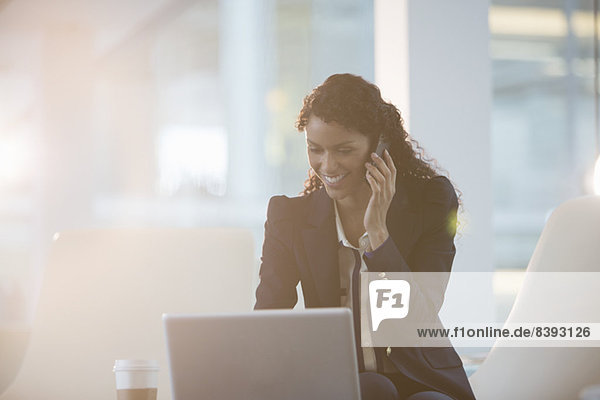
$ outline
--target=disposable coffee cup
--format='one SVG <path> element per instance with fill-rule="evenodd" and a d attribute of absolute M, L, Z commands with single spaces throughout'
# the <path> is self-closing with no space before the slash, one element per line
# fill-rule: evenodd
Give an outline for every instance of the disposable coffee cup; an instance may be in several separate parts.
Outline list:
<path fill-rule="evenodd" d="M 157 394 L 158 372 L 159 370 L 158 361 L 154 360 L 116 360 L 114 366 L 113 370 L 115 374 L 116 382 L 117 400 L 157 400 Z"/>

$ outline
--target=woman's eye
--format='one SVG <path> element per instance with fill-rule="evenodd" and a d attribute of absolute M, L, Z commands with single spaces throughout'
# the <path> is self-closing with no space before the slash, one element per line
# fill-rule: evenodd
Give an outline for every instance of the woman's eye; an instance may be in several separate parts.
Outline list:
<path fill-rule="evenodd" d="M 309 146 L 309 151 L 312 153 L 320 153 L 321 151 L 320 149 L 314 148 L 310 148 Z"/>
<path fill-rule="evenodd" d="M 339 149 L 338 152 L 343 154 L 347 154 L 351 152 L 353 150 L 351 149 L 347 149 L 343 148 L 345 149 Z"/>

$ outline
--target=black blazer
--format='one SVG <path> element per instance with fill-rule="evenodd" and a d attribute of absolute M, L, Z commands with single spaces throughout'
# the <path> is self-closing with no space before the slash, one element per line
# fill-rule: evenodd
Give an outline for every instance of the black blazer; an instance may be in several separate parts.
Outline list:
<path fill-rule="evenodd" d="M 260 272 L 260 283 L 257 289 L 255 309 L 293 308 L 297 301 L 296 285 L 301 282 L 306 307 L 340 307 L 340 282 L 338 256 L 338 244 L 333 201 L 322 188 L 308 195 L 289 198 L 285 196 L 273 196 L 269 202 Z M 457 199 L 453 186 L 447 178 L 439 176 L 429 180 L 410 180 L 398 176 L 396 190 L 387 215 L 387 225 L 391 238 L 369 258 L 363 256 L 370 272 L 450 272 L 455 253 L 454 241 Z M 453 347 L 392 347 L 388 357 L 403 375 L 415 381 L 460 400 L 475 399 L 460 360 Z M 440 291 L 427 292 L 426 296 L 437 314 L 442 304 L 447 280 Z"/>

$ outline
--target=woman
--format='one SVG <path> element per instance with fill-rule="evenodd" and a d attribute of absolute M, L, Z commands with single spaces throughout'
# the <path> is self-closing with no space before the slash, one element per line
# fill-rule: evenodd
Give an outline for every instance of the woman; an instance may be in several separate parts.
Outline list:
<path fill-rule="evenodd" d="M 401 116 L 395 106 L 382 100 L 379 88 L 352 74 L 337 74 L 331 76 L 306 97 L 296 125 L 300 133 L 305 131 L 310 169 L 302 195 L 297 197 L 275 196 L 271 199 L 268 208 L 259 285 L 257 289 L 255 309 L 278 308 L 293 308 L 297 301 L 296 285 L 301 282 L 306 307 L 331 307 L 348 306 L 353 310 L 356 328 L 359 315 L 356 291 L 358 272 L 450 272 L 455 252 L 453 240 L 456 230 L 457 197 L 450 180 L 437 174 L 435 168 L 422 158 L 422 150 L 403 128 Z M 367 399 L 474 399 L 473 395 L 459 357 L 452 347 L 430 348 L 411 347 L 391 348 L 361 348 L 357 344 L 362 398 Z M 427 293 L 437 316 L 443 298 L 446 280 L 440 293 Z M 388 148 L 379 155 L 374 153 L 380 142 Z M 360 330 L 355 330 L 358 342 Z"/>

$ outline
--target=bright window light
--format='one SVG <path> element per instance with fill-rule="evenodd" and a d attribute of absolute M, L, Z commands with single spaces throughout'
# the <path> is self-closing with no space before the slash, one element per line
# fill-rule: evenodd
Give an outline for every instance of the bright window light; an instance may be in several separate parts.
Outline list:
<path fill-rule="evenodd" d="M 158 140 L 157 147 L 159 166 L 159 180 L 158 184 L 160 192 L 168 195 L 172 195 L 181 190 L 191 188 L 214 195 L 221 196 L 225 195 L 228 158 L 227 153 L 227 136 L 224 128 L 219 126 L 212 127 L 190 126 L 169 126 L 164 129 Z"/>
<path fill-rule="evenodd" d="M 16 136 L 11 137 L 0 137 L 0 185 L 8 185 L 21 183 L 25 179 L 29 169 L 29 164 L 31 160 L 30 147 L 24 138 Z"/>

